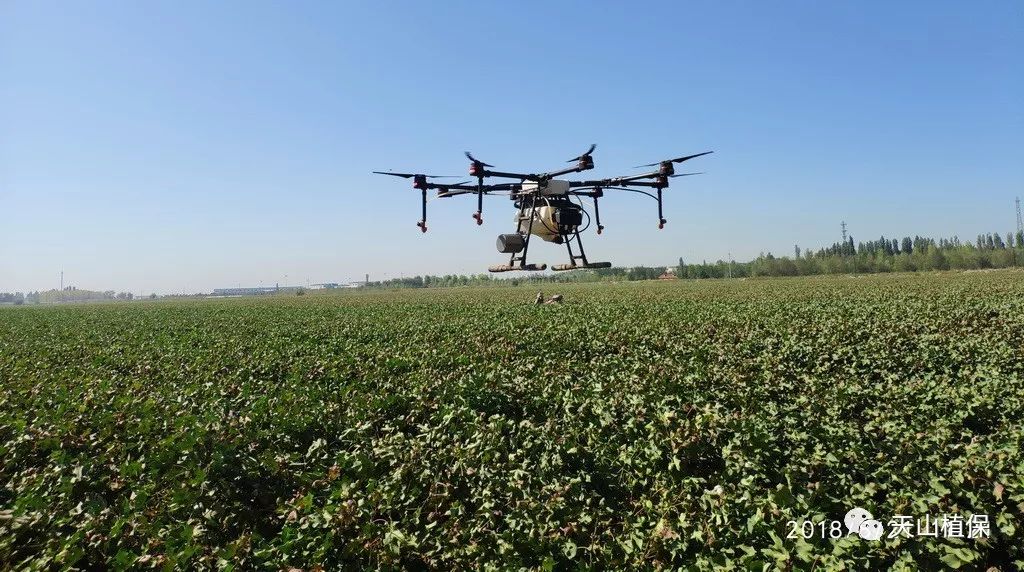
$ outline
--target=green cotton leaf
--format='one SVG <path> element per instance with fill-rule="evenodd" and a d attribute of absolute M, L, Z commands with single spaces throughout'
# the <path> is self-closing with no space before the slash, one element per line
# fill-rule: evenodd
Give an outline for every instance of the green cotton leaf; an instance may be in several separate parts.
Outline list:
<path fill-rule="evenodd" d="M 787 507 L 793 505 L 795 501 L 795 498 L 789 488 L 784 485 L 778 485 L 778 487 L 772 494 L 772 499 L 777 507 Z"/>
<path fill-rule="evenodd" d="M 746 529 L 748 533 L 752 533 L 754 529 L 757 525 L 763 521 L 761 512 L 758 510 L 753 513 L 747 520 L 746 525 Z"/>
<path fill-rule="evenodd" d="M 764 548 L 761 552 L 766 556 L 773 559 L 778 562 L 784 562 L 789 560 L 790 556 L 788 551 L 784 549 L 779 550 L 771 548 Z"/>
<path fill-rule="evenodd" d="M 951 552 L 948 552 L 939 559 L 947 566 L 953 569 L 957 569 L 961 567 L 963 563 L 956 555 Z"/>
<path fill-rule="evenodd" d="M 957 558 L 966 563 L 974 561 L 980 554 L 968 548 L 962 547 L 947 547 L 948 550 L 957 556 Z"/>
<path fill-rule="evenodd" d="M 940 497 L 947 495 L 951 492 L 942 482 L 940 478 L 932 478 L 930 481 L 931 490 L 935 491 Z"/>
<path fill-rule="evenodd" d="M 770 548 L 763 548 L 761 553 L 778 561 L 787 561 L 791 558 L 789 552 L 783 540 L 773 531 L 769 531 L 769 535 L 774 545 Z"/>
<path fill-rule="evenodd" d="M 312 442 L 307 451 L 306 454 L 307 457 L 311 456 L 313 453 L 322 448 L 323 448 L 326 443 L 324 439 L 317 438 Z"/>
<path fill-rule="evenodd" d="M 577 554 L 577 545 L 571 541 L 567 541 L 563 546 L 563 554 L 569 559 L 574 559 Z"/>
<path fill-rule="evenodd" d="M 806 540 L 802 538 L 798 538 L 795 543 L 795 551 L 797 559 L 804 562 L 810 562 L 814 560 L 816 548 Z"/>
<path fill-rule="evenodd" d="M 1016 532 L 1016 526 L 1014 522 L 1015 519 L 1012 515 L 1005 512 L 1000 512 L 996 517 L 995 521 L 998 528 L 1007 536 L 1013 538 Z"/>

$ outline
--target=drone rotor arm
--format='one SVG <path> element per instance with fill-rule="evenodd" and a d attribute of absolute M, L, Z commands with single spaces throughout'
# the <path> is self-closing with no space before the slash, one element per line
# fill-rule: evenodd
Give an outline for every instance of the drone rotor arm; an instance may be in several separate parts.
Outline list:
<path fill-rule="evenodd" d="M 570 188 L 603 187 L 609 187 L 635 185 L 640 186 L 655 186 L 658 180 L 662 175 L 656 172 L 642 174 L 609 178 L 597 180 L 570 181 Z M 646 181 L 646 179 L 654 179 L 654 181 Z"/>
<path fill-rule="evenodd" d="M 604 187 L 604 189 L 618 190 L 623 191 L 631 192 L 641 194 L 651 198 L 657 200 L 657 197 L 649 192 L 637 189 L 633 189 L 624 187 Z"/>
<path fill-rule="evenodd" d="M 591 189 L 578 189 L 573 194 L 584 196 L 594 196 L 594 192 L 584 192 L 587 191 L 592 191 L 598 189 L 603 190 L 614 190 L 631 192 L 641 194 L 657 200 L 656 196 L 648 192 L 643 190 L 624 187 L 610 186 L 605 186 L 600 186 L 594 187 Z"/>

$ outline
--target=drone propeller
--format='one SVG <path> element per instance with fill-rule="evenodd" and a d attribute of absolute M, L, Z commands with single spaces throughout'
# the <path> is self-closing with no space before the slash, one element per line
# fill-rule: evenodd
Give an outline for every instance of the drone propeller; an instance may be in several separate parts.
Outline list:
<path fill-rule="evenodd" d="M 463 185 L 467 185 L 473 181 L 468 180 L 455 183 L 451 183 L 441 184 L 434 185 L 438 190 L 439 195 L 446 192 L 450 192 L 452 187 L 457 187 Z M 470 192 L 469 190 L 465 192 Z"/>
<path fill-rule="evenodd" d="M 457 178 L 460 176 L 448 176 L 428 175 L 424 175 L 416 173 L 403 173 L 387 172 L 373 171 L 373 173 L 378 174 L 394 176 L 404 178 L 421 177 L 429 179 L 436 178 Z"/>
<path fill-rule="evenodd" d="M 463 190 L 439 190 L 438 195 L 433 199 L 441 199 L 459 195 L 472 193 L 475 191 Z"/>
<path fill-rule="evenodd" d="M 596 144 L 592 144 L 587 151 L 579 156 L 566 161 L 568 163 L 576 162 L 590 156 L 596 148 Z"/>
<path fill-rule="evenodd" d="M 683 173 L 672 175 L 668 178 L 673 178 L 678 177 L 695 175 L 706 174 L 703 172 L 692 172 L 690 173 Z"/>
<path fill-rule="evenodd" d="M 713 153 L 713 151 L 707 151 L 709 152 L 704 152 L 687 156 L 680 157 L 650 164 L 640 165 L 633 168 L 651 167 L 658 166 L 663 163 L 680 163 L 688 160 L 694 158 Z"/>
<path fill-rule="evenodd" d="M 466 151 L 464 155 L 474 163 L 478 164 L 485 167 L 493 167 L 493 165 L 488 164 L 481 161 L 479 161 L 474 158 L 469 151 Z"/>

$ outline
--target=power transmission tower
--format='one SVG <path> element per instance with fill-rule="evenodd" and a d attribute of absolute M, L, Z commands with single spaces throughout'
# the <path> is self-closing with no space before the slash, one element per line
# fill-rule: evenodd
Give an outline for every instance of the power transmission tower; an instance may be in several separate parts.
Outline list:
<path fill-rule="evenodd" d="M 1022 222 L 1021 206 L 1020 197 L 1016 197 L 1015 202 L 1016 208 L 1016 212 L 1017 232 L 1024 232 L 1024 222 Z"/>
<path fill-rule="evenodd" d="M 841 222 L 842 235 L 842 239 L 844 244 L 846 243 L 847 239 L 847 223 L 844 221 Z"/>

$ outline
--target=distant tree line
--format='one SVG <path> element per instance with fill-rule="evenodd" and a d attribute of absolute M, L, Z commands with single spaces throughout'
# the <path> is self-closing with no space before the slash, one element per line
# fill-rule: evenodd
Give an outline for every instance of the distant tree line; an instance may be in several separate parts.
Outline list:
<path fill-rule="evenodd" d="M 8 293 L 0 293 L 0 304 L 8 303 L 17 305 L 26 304 L 43 304 L 63 302 L 75 302 L 109 300 L 133 300 L 133 294 L 128 292 L 102 291 L 81 290 L 74 286 L 67 286 L 63 290 L 55 289 L 44 291 L 36 291 L 25 293 L 20 292 Z"/>
<path fill-rule="evenodd" d="M 473 286 L 503 286 L 536 283 L 559 283 L 649 280 L 663 275 L 667 270 L 666 266 L 650 267 L 639 266 L 630 268 L 620 267 L 549 274 L 534 274 L 512 278 L 506 278 L 489 274 L 428 276 L 405 277 L 366 283 L 365 288 L 411 288 Z"/>
<path fill-rule="evenodd" d="M 681 278 L 712 278 L 762 276 L 791 276 L 833 274 L 904 272 L 943 270 L 968 270 L 1024 266 L 1024 233 L 1006 233 L 1005 239 L 998 233 L 979 235 L 973 243 L 963 242 L 957 237 L 937 240 L 918 236 L 899 239 L 889 239 L 885 237 L 865 242 L 855 242 L 853 237 L 816 251 L 794 247 L 794 257 L 777 257 L 767 252 L 748 262 L 727 262 L 719 260 L 713 263 L 685 264 L 681 258 L 675 274 Z"/>
<path fill-rule="evenodd" d="M 958 237 L 934 239 L 917 236 L 890 239 L 883 236 L 876 240 L 856 243 L 853 237 L 816 250 L 794 247 L 794 255 L 778 257 L 771 253 L 761 254 L 755 260 L 740 262 L 719 260 L 712 263 L 686 264 L 681 257 L 673 269 L 676 277 L 690 279 L 772 276 L 793 276 L 835 274 L 903 272 L 943 270 L 967 270 L 1024 266 L 1024 233 L 1005 233 L 1005 239 L 999 233 L 981 234 L 973 243 L 961 241 Z M 496 286 L 525 284 L 647 280 L 656 279 L 665 273 L 666 267 L 622 267 L 551 274 L 539 274 L 508 278 L 485 274 L 406 277 L 367 283 L 368 288 L 413 288 L 467 286 Z"/>
<path fill-rule="evenodd" d="M 693 279 L 841 274 L 990 269 L 1024 266 L 1024 232 L 1002 234 L 996 233 L 981 234 L 972 242 L 963 242 L 958 237 L 934 239 L 917 236 L 899 239 L 882 237 L 876 240 L 857 242 L 851 237 L 815 251 L 794 246 L 793 257 L 762 254 L 753 260 L 744 262 L 718 260 L 687 265 L 681 257 L 672 269 L 677 278 Z M 669 268 L 637 266 L 530 275 L 508 278 L 489 274 L 404 277 L 366 283 L 365 288 L 414 288 L 476 286 L 499 286 L 527 284 L 650 280 L 660 278 Z M 98 300 L 132 300 L 133 294 L 125 292 L 80 290 L 70 285 L 62 291 L 0 293 L 0 304 L 27 304 Z M 161 296 L 165 298 L 201 297 L 205 294 L 180 294 Z"/>
<path fill-rule="evenodd" d="M 0 304 L 13 304 L 20 305 L 25 303 L 26 296 L 21 292 L 11 293 L 0 293 Z"/>

